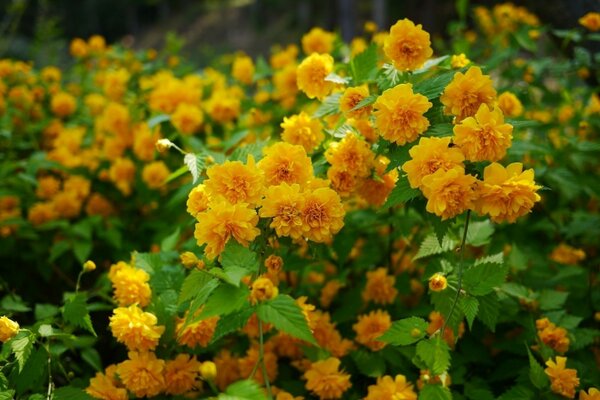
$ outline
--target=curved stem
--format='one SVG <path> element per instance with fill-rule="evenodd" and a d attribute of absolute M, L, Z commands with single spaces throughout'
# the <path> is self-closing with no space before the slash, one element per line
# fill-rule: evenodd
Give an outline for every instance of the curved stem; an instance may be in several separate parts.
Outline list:
<path fill-rule="evenodd" d="M 470 220 L 471 210 L 468 210 L 466 216 L 461 244 L 460 247 L 460 251 L 458 267 L 458 274 L 457 291 L 449 312 L 445 320 L 441 330 L 441 335 L 443 336 L 448 323 L 449 322 L 458 302 L 462 288 L 463 269 L 464 249 L 465 247 L 468 230 Z"/>

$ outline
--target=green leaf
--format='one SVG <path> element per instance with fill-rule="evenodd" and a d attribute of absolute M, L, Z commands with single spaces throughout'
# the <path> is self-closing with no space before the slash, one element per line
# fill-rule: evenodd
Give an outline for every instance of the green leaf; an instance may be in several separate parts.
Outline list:
<path fill-rule="evenodd" d="M 480 258 L 475 260 L 474 264 L 475 266 L 483 264 L 503 264 L 504 260 L 504 255 L 501 251 L 499 253 Z"/>
<path fill-rule="evenodd" d="M 385 203 L 382 208 L 383 210 L 405 203 L 410 200 L 419 196 L 421 191 L 411 188 L 407 178 L 405 177 L 400 177 L 394 188 L 388 197 Z"/>
<path fill-rule="evenodd" d="M 430 70 L 441 63 L 445 60 L 449 58 L 449 56 L 448 55 L 444 55 L 436 58 L 430 59 L 425 62 L 422 67 L 413 71 L 413 74 L 421 74 Z"/>
<path fill-rule="evenodd" d="M 148 273 L 148 274 L 153 275 L 155 271 L 160 270 L 163 264 L 163 261 L 159 253 L 145 253 L 133 252 L 132 257 L 134 261 L 134 267 L 142 269 Z"/>
<path fill-rule="evenodd" d="M 272 324 L 276 328 L 295 337 L 315 345 L 317 344 L 310 330 L 302 310 L 296 303 L 293 298 L 287 295 L 279 295 L 272 300 L 260 304 L 257 308 L 257 316 L 264 322 Z"/>
<path fill-rule="evenodd" d="M 219 394 L 218 400 L 263 400 L 266 398 L 265 394 L 260 386 L 255 381 L 251 380 L 243 380 L 234 383 L 227 387 L 224 393 Z"/>
<path fill-rule="evenodd" d="M 507 266 L 494 264 L 479 264 L 468 268 L 464 273 L 463 281 L 465 290 L 471 295 L 480 296 L 488 294 L 494 291 L 495 288 L 501 286 L 505 281 L 508 270 Z"/>
<path fill-rule="evenodd" d="M 498 400 L 534 400 L 534 393 L 528 388 L 524 386 L 518 385 L 513 387 L 499 397 L 498 396 Z"/>
<path fill-rule="evenodd" d="M 434 124 L 430 126 L 426 132 L 427 136 L 428 135 L 439 137 L 443 137 L 452 136 L 453 134 L 453 125 L 450 123 L 437 123 L 439 124 Z"/>
<path fill-rule="evenodd" d="M 239 146 L 233 151 L 229 157 L 229 161 L 240 161 L 246 163 L 249 155 L 252 155 L 255 161 L 259 161 L 262 157 L 262 151 L 265 146 L 268 142 L 268 140 L 257 140 L 256 142 Z"/>
<path fill-rule="evenodd" d="M 434 99 L 440 96 L 445 88 L 452 80 L 457 71 L 449 71 L 440 74 L 432 78 L 428 78 L 414 85 L 414 92 L 419 93 L 425 96 L 430 100 Z"/>
<path fill-rule="evenodd" d="M 338 84 L 346 85 L 349 84 L 352 79 L 348 77 L 343 77 L 332 72 L 327 75 L 324 79 L 325 81 L 332 82 Z"/>
<path fill-rule="evenodd" d="M 183 282 L 179 296 L 178 304 L 181 304 L 196 297 L 201 294 L 203 290 L 208 292 L 207 296 L 218 284 L 218 280 L 213 277 L 204 271 L 195 269 L 187 276 Z M 208 285 L 213 287 L 209 290 L 204 288 Z"/>
<path fill-rule="evenodd" d="M 491 293 L 487 295 L 479 298 L 479 309 L 477 317 L 480 320 L 493 332 L 495 331 L 495 327 L 497 323 L 499 315 L 500 306 L 497 294 L 495 293 Z"/>
<path fill-rule="evenodd" d="M 340 113 L 339 104 L 340 99 L 343 94 L 339 92 L 331 95 L 325 98 L 320 106 L 316 110 L 311 118 L 320 118 L 326 116 Z"/>
<path fill-rule="evenodd" d="M 350 70 L 355 83 L 358 85 L 366 81 L 370 81 L 375 78 L 377 71 L 377 47 L 375 44 L 371 44 L 368 48 L 354 57 L 350 62 Z"/>
<path fill-rule="evenodd" d="M 412 344 L 424 338 L 427 332 L 428 324 L 424 319 L 416 317 L 410 317 L 405 319 L 394 321 L 392 325 L 383 335 L 378 338 L 378 340 L 397 346 L 404 346 Z"/>
<path fill-rule="evenodd" d="M 82 264 L 88 259 L 90 254 L 92 250 L 92 242 L 89 240 L 83 239 L 79 239 L 73 242 L 73 253 L 80 264 Z"/>
<path fill-rule="evenodd" d="M 475 318 L 477 314 L 479 307 L 479 301 L 474 297 L 468 296 L 470 297 L 460 297 L 459 305 L 465 316 L 467 320 L 470 329 L 472 329 L 472 325 Z"/>
<path fill-rule="evenodd" d="M 362 349 L 351 352 L 351 356 L 355 363 L 359 371 L 364 375 L 371 377 L 379 377 L 385 374 L 386 367 L 385 360 L 380 353 L 375 353 Z"/>
<path fill-rule="evenodd" d="M 202 311 L 191 320 L 194 321 L 204 319 L 213 316 L 223 316 L 241 309 L 247 302 L 249 295 L 249 289 L 245 286 L 238 287 L 228 284 L 224 284 L 216 288 L 208 299 Z"/>
<path fill-rule="evenodd" d="M 52 336 L 54 332 L 52 326 L 48 324 L 41 324 L 38 329 L 38 333 L 43 337 L 47 337 Z"/>
<path fill-rule="evenodd" d="M 371 105 L 375 103 L 377 96 L 375 95 L 371 95 L 366 97 L 354 106 L 350 111 L 354 111 Z"/>
<path fill-rule="evenodd" d="M 441 245 L 436 235 L 437 234 L 429 234 L 424 240 L 421 244 L 417 253 L 413 258 L 413 260 L 417 260 L 431 255 L 439 254 L 450 251 L 456 246 L 456 242 L 447 235 L 443 239 Z"/>
<path fill-rule="evenodd" d="M 31 309 L 22 299 L 21 297 L 15 294 L 9 294 L 4 296 L 0 304 L 0 308 L 4 311 L 8 311 L 17 313 L 26 312 L 30 311 Z"/>
<path fill-rule="evenodd" d="M 62 241 L 55 242 L 50 249 L 50 253 L 49 260 L 51 262 L 53 262 L 68 251 L 71 247 L 71 243 L 65 240 L 60 240 Z"/>
<path fill-rule="evenodd" d="M 53 393 L 53 400 L 93 400 L 94 398 L 87 394 L 83 389 L 70 386 L 66 386 L 55 389 Z"/>
<path fill-rule="evenodd" d="M 257 273 L 259 268 L 259 263 L 257 255 L 252 251 L 235 241 L 229 241 L 226 245 L 222 255 L 221 263 L 225 273 L 229 278 L 230 283 L 239 286 L 241 278 L 244 276 Z"/>
<path fill-rule="evenodd" d="M 466 243 L 472 246 L 478 247 L 489 243 L 492 235 L 494 231 L 494 227 L 488 219 L 483 221 L 476 221 L 471 223 L 468 230 L 467 234 Z"/>
<path fill-rule="evenodd" d="M 432 374 L 439 375 L 447 371 L 450 365 L 450 349 L 447 343 L 438 336 L 425 340 L 419 342 L 416 347 L 416 355 L 425 363 Z"/>
<path fill-rule="evenodd" d="M 51 304 L 36 304 L 35 306 L 34 313 L 35 319 L 39 321 L 44 319 L 51 318 L 59 313 L 60 311 L 59 307 L 55 306 Z"/>
<path fill-rule="evenodd" d="M 15 391 L 13 390 L 6 390 L 0 392 L 0 400 L 12 400 L 14 399 Z"/>
<path fill-rule="evenodd" d="M 404 78 L 405 80 L 405 75 L 400 71 L 396 69 L 393 65 L 385 63 L 379 71 L 376 78 L 377 84 L 379 88 L 382 92 L 395 86 L 399 84 Z"/>
<path fill-rule="evenodd" d="M 218 321 L 215 331 L 211 340 L 211 342 L 215 342 L 224 336 L 228 334 L 244 327 L 251 316 L 254 312 L 254 307 L 246 307 L 237 311 L 221 317 Z"/>
<path fill-rule="evenodd" d="M 164 238 L 161 242 L 161 251 L 170 251 L 174 249 L 176 245 L 179 238 L 180 233 L 180 229 L 178 226 L 171 234 Z"/>
<path fill-rule="evenodd" d="M 405 162 L 411 159 L 409 152 L 410 148 L 409 146 L 399 146 L 394 143 L 390 143 L 387 148 L 387 154 L 386 154 L 390 161 L 385 171 L 390 171 L 395 168 L 401 167 Z M 398 178 L 404 180 L 408 181 L 406 176 L 402 176 Z M 381 145 L 385 145 L 384 141 Z"/>
<path fill-rule="evenodd" d="M 596 339 L 600 337 L 600 330 L 588 328 L 583 328 L 579 329 L 574 329 L 570 331 L 574 340 L 571 341 L 570 350 L 574 351 L 582 349 L 592 344 Z"/>
<path fill-rule="evenodd" d="M 440 385 L 432 384 L 426 384 L 423 388 L 419 393 L 418 400 L 452 400 L 452 395 L 449 389 L 444 387 Z"/>
<path fill-rule="evenodd" d="M 170 115 L 166 114 L 159 114 L 149 119 L 147 123 L 149 128 L 152 129 L 163 122 L 168 121 L 171 119 Z"/>
<path fill-rule="evenodd" d="M 97 371 L 102 371 L 103 369 L 100 355 L 96 349 L 89 347 L 91 348 L 86 348 L 81 351 L 81 356 L 84 361 Z"/>
<path fill-rule="evenodd" d="M 87 307 L 87 296 L 83 293 L 78 293 L 68 297 L 62 310 L 64 319 L 69 323 L 84 329 L 96 336 Z"/>
<path fill-rule="evenodd" d="M 10 342 L 11 351 L 14 354 L 19 366 L 19 373 L 23 368 L 28 359 L 31 354 L 35 340 L 35 335 L 30 332 L 26 331 L 21 331 L 14 336 Z"/>
<path fill-rule="evenodd" d="M 569 296 L 569 292 L 563 292 L 552 290 L 547 289 L 541 291 L 539 299 L 539 303 L 541 310 L 552 310 L 561 309 Z"/>
<path fill-rule="evenodd" d="M 547 376 L 544 371 L 543 367 L 538 363 L 527 346 L 526 346 L 529 359 L 530 368 L 529 375 L 531 381 L 536 388 L 540 389 L 544 389 L 549 386 L 549 381 Z"/>

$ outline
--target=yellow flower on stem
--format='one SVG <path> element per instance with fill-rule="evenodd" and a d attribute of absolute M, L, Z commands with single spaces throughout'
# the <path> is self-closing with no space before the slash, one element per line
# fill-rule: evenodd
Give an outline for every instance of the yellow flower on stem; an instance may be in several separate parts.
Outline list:
<path fill-rule="evenodd" d="M 377 384 L 368 386 L 368 393 L 364 400 L 379 400 L 383 399 L 400 400 L 417 400 L 417 395 L 414 390 L 412 383 L 406 379 L 405 375 L 396 375 L 395 379 L 390 376 L 387 375 L 377 378 Z"/>
<path fill-rule="evenodd" d="M 423 193 L 427 200 L 426 210 L 440 217 L 444 220 L 454 217 L 473 207 L 474 202 L 476 198 L 476 178 L 471 175 L 466 175 L 462 168 L 456 167 L 447 171 L 439 170 L 432 174 L 427 176 L 422 179 Z"/>
<path fill-rule="evenodd" d="M 498 106 L 505 116 L 512 117 L 516 117 L 520 116 L 523 112 L 523 106 L 521 102 L 516 95 L 510 92 L 503 92 L 497 99 Z"/>
<path fill-rule="evenodd" d="M 198 106 L 186 103 L 180 103 L 171 116 L 171 121 L 174 127 L 180 132 L 185 135 L 190 135 L 194 133 L 199 129 L 203 122 L 203 114 L 201 110 Z"/>
<path fill-rule="evenodd" d="M 163 391 L 165 387 L 164 368 L 165 370 L 165 361 L 157 358 L 155 354 L 150 352 L 135 352 L 133 351 L 128 353 L 129 359 L 117 365 L 116 371 L 121 381 L 127 389 L 137 397 L 152 397 L 157 395 Z"/>
<path fill-rule="evenodd" d="M 300 186 L 296 184 L 289 185 L 283 182 L 281 185 L 268 187 L 266 191 L 259 214 L 263 218 L 272 218 L 270 225 L 275 231 L 278 236 L 289 236 L 295 239 L 299 238 L 304 231 L 302 213 L 305 201 L 304 194 L 300 192 Z"/>
<path fill-rule="evenodd" d="M 333 70 L 334 59 L 328 54 L 323 54 L 313 53 L 303 60 L 298 67 L 297 72 L 297 82 L 298 88 L 302 91 L 311 99 L 317 98 L 321 100 L 330 93 L 334 86 L 333 82 L 324 80 Z"/>
<path fill-rule="evenodd" d="M 335 38 L 335 34 L 331 32 L 326 31 L 318 27 L 314 27 L 307 33 L 302 37 L 301 42 L 303 51 L 305 54 L 318 53 L 322 54 L 326 53 L 330 53 L 333 49 L 333 45 Z"/>
<path fill-rule="evenodd" d="M 496 97 L 496 91 L 493 86 L 492 80 L 488 75 L 484 75 L 479 67 L 474 67 L 469 68 L 465 74 L 458 72 L 454 75 L 453 80 L 449 83 L 440 97 L 440 101 L 444 106 L 444 113 L 456 116 L 456 120 L 460 121 L 467 117 L 474 115 L 482 104 L 486 104 L 492 107 Z"/>
<path fill-rule="evenodd" d="M 106 368 L 104 373 L 100 372 L 96 373 L 95 377 L 91 378 L 89 385 L 85 390 L 85 392 L 96 399 L 105 400 L 105 399 L 112 400 L 127 400 L 128 398 L 127 391 L 115 377 L 117 365 L 111 365 Z"/>
<path fill-rule="evenodd" d="M 369 116 L 373 106 L 366 106 L 353 111 L 354 106 L 355 107 L 363 100 L 369 96 L 369 90 L 367 84 L 362 86 L 354 87 L 348 87 L 344 92 L 339 101 L 340 105 L 340 111 L 348 118 L 365 118 Z"/>
<path fill-rule="evenodd" d="M 367 281 L 364 289 L 362 295 L 363 300 L 368 301 L 372 301 L 377 304 L 393 304 L 399 291 L 395 288 L 396 278 L 394 275 L 389 275 L 386 268 L 381 267 L 366 273 Z"/>
<path fill-rule="evenodd" d="M 390 328 L 392 324 L 390 315 L 385 311 L 381 310 L 377 310 L 365 315 L 358 316 L 358 322 L 353 325 L 353 330 L 357 333 L 356 341 L 374 351 L 378 351 L 382 349 L 386 346 L 386 343 L 376 339 L 385 333 Z"/>
<path fill-rule="evenodd" d="M 136 304 L 141 307 L 145 307 L 149 304 L 151 297 L 151 290 L 148 282 L 150 278 L 149 274 L 143 270 L 131 266 L 123 262 L 119 262 L 110 267 L 109 278 L 112 284 L 114 292 L 114 297 L 120 307 Z"/>
<path fill-rule="evenodd" d="M 387 57 L 391 59 L 395 68 L 402 71 L 414 71 L 423 65 L 433 54 L 429 33 L 423 30 L 421 24 L 416 25 L 411 21 L 407 19 L 397 21 L 390 29 L 390 32 L 384 42 L 384 51 Z"/>
<path fill-rule="evenodd" d="M 157 319 L 155 315 L 141 310 L 137 305 L 132 305 L 126 308 L 122 307 L 116 308 L 113 315 L 111 316 L 109 325 L 114 336 L 118 342 L 125 344 L 130 351 L 141 351 L 154 350 L 165 328 L 164 326 L 157 326 Z"/>
<path fill-rule="evenodd" d="M 253 157 L 249 154 L 246 166 L 239 161 L 227 161 L 220 165 L 215 165 L 211 167 L 206 171 L 208 179 L 204 181 L 205 190 L 210 199 L 215 199 L 221 197 L 231 204 L 246 203 L 254 205 L 260 201 L 264 187 L 263 185 L 264 179 L 262 171 L 257 167 Z"/>
<path fill-rule="evenodd" d="M 577 21 L 581 24 L 581 25 L 591 31 L 595 32 L 599 30 L 600 30 L 600 13 L 596 12 L 589 12 L 582 17 Z"/>
<path fill-rule="evenodd" d="M 232 75 L 235 79 L 244 84 L 249 85 L 252 83 L 255 71 L 255 67 L 253 62 L 251 58 L 245 55 L 240 55 L 235 58 L 232 67 Z"/>
<path fill-rule="evenodd" d="M 299 114 L 284 118 L 284 119 L 280 126 L 283 130 L 281 137 L 283 141 L 291 144 L 303 146 L 307 153 L 310 153 L 324 140 L 323 127 L 320 120 L 311 118 L 308 114 L 302 112 Z"/>
<path fill-rule="evenodd" d="M 1 316 L 0 319 L 0 342 L 4 343 L 8 341 L 18 333 L 20 327 L 18 323 L 12 320 L 5 316 Z"/>
<path fill-rule="evenodd" d="M 447 280 L 445 276 L 439 273 L 436 273 L 429 278 L 429 289 L 432 291 L 437 292 L 445 290 L 447 287 Z"/>
<path fill-rule="evenodd" d="M 196 360 L 196 358 L 186 354 L 178 354 L 175 359 L 166 361 L 164 373 L 166 387 L 165 388 L 165 393 L 171 395 L 181 395 L 196 388 L 200 384 L 196 380 L 200 371 L 201 363 Z"/>
<path fill-rule="evenodd" d="M 278 185 L 282 183 L 303 185 L 313 177 L 313 169 L 311 161 L 303 147 L 299 145 L 295 145 L 283 142 L 278 142 L 263 149 L 264 157 L 257 164 L 258 168 L 263 171 L 266 186 Z"/>
<path fill-rule="evenodd" d="M 575 390 L 578 385 L 579 387 L 579 379 L 577 376 L 577 371 L 574 369 L 570 369 L 566 368 L 567 357 L 556 356 L 555 361 L 549 359 L 546 363 L 547 368 L 545 370 L 546 375 L 550 378 L 551 386 L 552 391 L 562 396 L 572 399 L 575 397 Z"/>
<path fill-rule="evenodd" d="M 304 373 L 304 377 L 307 381 L 305 385 L 306 389 L 318 396 L 321 400 L 330 399 L 340 399 L 347 390 L 352 386 L 350 380 L 350 375 L 339 371 L 340 363 L 340 359 L 331 357 L 325 360 L 319 361 L 312 363 L 309 369 Z"/>
<path fill-rule="evenodd" d="M 323 187 L 305 194 L 305 200 L 301 211 L 303 223 L 304 236 L 310 240 L 317 242 L 326 242 L 343 227 L 345 212 L 339 196 L 335 191 L 329 188 Z"/>

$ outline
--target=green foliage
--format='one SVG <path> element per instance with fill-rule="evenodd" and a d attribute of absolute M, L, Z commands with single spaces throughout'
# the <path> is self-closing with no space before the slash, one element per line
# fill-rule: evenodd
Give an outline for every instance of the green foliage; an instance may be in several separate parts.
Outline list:
<path fill-rule="evenodd" d="M 256 382 L 252 380 L 243 380 L 234 383 L 227 387 L 224 393 L 219 394 L 218 399 L 223 400 L 263 400 L 265 397 L 264 392 Z"/>
<path fill-rule="evenodd" d="M 447 371 L 450 366 L 450 349 L 447 343 L 438 336 L 419 341 L 416 347 L 416 356 L 423 361 L 432 374 L 439 375 Z"/>
<path fill-rule="evenodd" d="M 261 321 L 271 324 L 278 329 L 295 337 L 315 345 L 317 344 L 309 328 L 305 317 L 301 309 L 289 295 L 280 295 L 271 300 L 260 304 L 257 306 L 257 314 Z"/>
<path fill-rule="evenodd" d="M 426 321 L 417 317 L 408 318 L 393 322 L 391 328 L 386 331 L 385 334 L 378 338 L 378 340 L 397 346 L 406 346 L 417 342 L 425 337 L 428 325 Z"/>
<path fill-rule="evenodd" d="M 62 315 L 67 322 L 73 325 L 84 329 L 96 336 L 87 307 L 87 298 L 86 293 L 79 293 L 68 295 L 62 309 Z"/>

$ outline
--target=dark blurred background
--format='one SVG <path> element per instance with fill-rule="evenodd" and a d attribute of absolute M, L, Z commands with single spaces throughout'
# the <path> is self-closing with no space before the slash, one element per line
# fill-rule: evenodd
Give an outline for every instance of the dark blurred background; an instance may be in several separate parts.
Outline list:
<path fill-rule="evenodd" d="M 0 57 L 31 59 L 41 64 L 58 63 L 65 59 L 68 40 L 75 37 L 87 38 L 93 34 L 101 34 L 111 43 L 124 41 L 135 48 L 159 48 L 163 45 L 167 32 L 173 32 L 185 40 L 184 54 L 200 64 L 213 56 L 234 50 L 242 50 L 252 55 L 267 54 L 272 44 L 297 43 L 304 32 L 316 25 L 340 32 L 346 41 L 361 32 L 364 21 L 373 20 L 382 29 L 386 29 L 398 19 L 407 17 L 423 25 L 431 34 L 443 37 L 447 34 L 446 25 L 457 18 L 455 2 L 462 0 L 210 0 L 0 0 Z M 577 25 L 577 19 L 586 12 L 600 10 L 600 0 L 525 0 L 513 2 L 517 5 L 523 5 L 538 15 L 542 21 L 550 23 L 557 28 L 569 28 Z M 471 0 L 469 6 L 480 5 L 492 6 L 501 2 Z"/>

